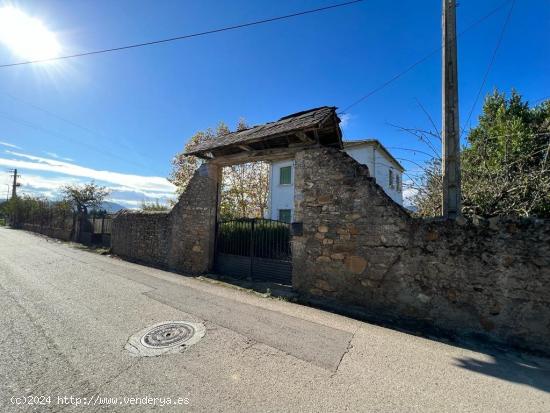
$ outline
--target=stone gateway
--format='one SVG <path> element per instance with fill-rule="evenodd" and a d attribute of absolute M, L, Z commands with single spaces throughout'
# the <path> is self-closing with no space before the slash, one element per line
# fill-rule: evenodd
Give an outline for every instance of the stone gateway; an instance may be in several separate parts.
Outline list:
<path fill-rule="evenodd" d="M 459 219 L 453 221 L 416 219 L 390 198 L 371 175 L 368 168 L 344 152 L 335 108 L 323 107 L 282 118 L 276 122 L 227 135 L 192 152 L 206 161 L 196 172 L 175 206 L 169 213 L 121 213 L 114 219 L 112 229 L 112 248 L 114 253 L 131 259 L 188 274 L 198 274 L 210 271 L 213 267 L 220 171 L 222 166 L 256 160 L 295 159 L 293 228 L 301 228 L 292 236 L 292 286 L 303 298 L 322 300 L 344 306 L 358 308 L 378 319 L 399 323 L 415 323 L 457 334 L 473 334 L 506 344 L 550 354 L 550 222 L 541 220 L 498 218 L 473 222 Z"/>

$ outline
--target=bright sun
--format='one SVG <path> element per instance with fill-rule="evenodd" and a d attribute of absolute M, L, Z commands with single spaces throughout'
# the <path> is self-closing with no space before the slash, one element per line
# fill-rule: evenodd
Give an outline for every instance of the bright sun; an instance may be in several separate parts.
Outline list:
<path fill-rule="evenodd" d="M 40 20 L 27 15 L 20 10 L 12 6 L 0 7 L 0 42 L 4 44 L 15 54 L 26 60 L 39 60 L 57 57 L 61 51 L 61 47 L 54 33 L 49 30 Z"/>

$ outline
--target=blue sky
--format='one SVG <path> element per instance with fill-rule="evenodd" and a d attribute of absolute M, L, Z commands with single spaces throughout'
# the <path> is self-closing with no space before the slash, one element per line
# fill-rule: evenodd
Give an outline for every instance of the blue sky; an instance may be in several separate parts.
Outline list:
<path fill-rule="evenodd" d="M 367 0 L 359 4 L 259 26 L 182 41 L 100 55 L 63 60 L 53 64 L 0 68 L 0 143 L 0 168 L 19 167 L 23 192 L 55 196 L 56 188 L 63 183 L 88 181 L 93 178 L 113 189 L 112 199 L 128 206 L 137 206 L 144 199 L 167 198 L 173 189 L 164 179 L 170 171 L 170 159 L 195 132 L 223 120 L 233 127 L 241 116 L 251 124 L 263 123 L 306 108 L 327 105 L 346 107 L 440 45 L 440 1 L 397 1 Z M 5 2 L 44 22 L 57 36 L 65 55 L 186 34 L 332 4 L 335 0 L 223 1 L 193 1 L 83 0 L 78 2 L 33 0 Z M 405 159 L 421 163 L 425 155 L 392 148 L 427 149 L 423 144 L 391 125 L 427 129 L 431 127 L 418 101 L 440 126 L 440 56 L 438 52 L 406 75 L 347 112 L 342 127 L 346 139 L 379 138 L 413 175 L 419 168 Z M 496 87 L 507 92 L 515 88 L 530 101 L 550 96 L 550 48 L 549 43 L 550 3 L 546 0 L 517 1 L 496 60 L 482 94 Z M 465 122 L 480 85 L 509 8 L 509 4 L 458 39 L 461 122 Z M 458 9 L 458 30 L 460 31 L 504 2 L 489 0 L 483 1 L 461 0 Z M 22 60 L 0 43 L 0 65 Z M 474 109 L 473 126 L 482 105 L 481 99 Z"/>

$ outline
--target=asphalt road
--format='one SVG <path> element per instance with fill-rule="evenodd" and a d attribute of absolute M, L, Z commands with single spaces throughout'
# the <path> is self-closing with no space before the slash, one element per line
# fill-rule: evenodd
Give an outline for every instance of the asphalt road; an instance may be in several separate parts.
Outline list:
<path fill-rule="evenodd" d="M 344 411 L 373 412 L 550 412 L 550 360 L 527 355 L 485 348 L 477 351 L 409 335 L 296 304 L 264 297 L 230 287 L 161 271 L 81 250 L 67 244 L 25 232 L 0 228 L 0 412 L 47 411 L 133 411 L 330 412 Z M 183 320 L 205 323 L 207 333 L 199 342 L 181 353 L 152 357 L 134 357 L 124 347 L 129 337 L 148 326 L 166 320 Z"/>

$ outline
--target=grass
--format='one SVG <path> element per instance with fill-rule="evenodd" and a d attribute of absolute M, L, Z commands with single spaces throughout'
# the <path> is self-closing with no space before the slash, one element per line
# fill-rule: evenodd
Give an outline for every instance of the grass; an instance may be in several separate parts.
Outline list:
<path fill-rule="evenodd" d="M 73 242 L 68 242 L 69 246 L 78 249 L 93 252 L 102 255 L 107 255 L 111 253 L 111 252 L 110 248 L 101 246 L 87 245 L 79 243 Z"/>

